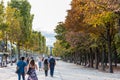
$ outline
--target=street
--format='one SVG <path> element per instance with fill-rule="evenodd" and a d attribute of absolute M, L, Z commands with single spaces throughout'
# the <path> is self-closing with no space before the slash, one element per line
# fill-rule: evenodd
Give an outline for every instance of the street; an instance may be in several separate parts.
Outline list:
<path fill-rule="evenodd" d="M 45 77 L 44 75 L 44 71 L 38 71 L 37 69 L 38 80 L 120 80 L 120 78 L 119 73 L 112 73 L 114 74 L 102 72 L 94 69 L 86 68 L 83 67 L 72 63 L 68 63 L 61 61 L 57 61 L 57 63 L 55 69 L 55 73 L 53 78 L 48 75 L 48 77 Z M 15 73 L 15 69 L 16 65 L 15 64 L 12 66 L 8 65 L 7 67 L 1 68 L 0 69 L 0 80 L 17 80 L 17 74 Z M 27 80 L 27 76 L 28 77 L 26 74 L 26 80 Z"/>

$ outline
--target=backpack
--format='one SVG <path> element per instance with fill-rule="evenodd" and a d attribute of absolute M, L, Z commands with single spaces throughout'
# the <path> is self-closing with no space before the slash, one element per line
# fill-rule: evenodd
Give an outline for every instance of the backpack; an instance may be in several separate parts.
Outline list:
<path fill-rule="evenodd" d="M 55 59 L 53 58 L 51 58 L 49 62 L 51 63 L 49 64 L 55 64 Z"/>

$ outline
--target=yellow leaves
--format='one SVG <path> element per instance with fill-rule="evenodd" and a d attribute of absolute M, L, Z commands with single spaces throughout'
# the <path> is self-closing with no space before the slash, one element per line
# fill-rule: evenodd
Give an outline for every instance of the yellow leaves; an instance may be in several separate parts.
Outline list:
<path fill-rule="evenodd" d="M 101 15 L 102 20 L 100 20 L 106 23 L 112 21 L 116 18 L 116 15 L 112 12 L 103 12 Z"/>
<path fill-rule="evenodd" d="M 19 37 L 21 34 L 21 18 L 19 14 L 19 11 L 15 9 L 17 8 L 12 8 L 9 6 L 7 6 L 5 12 L 5 22 L 8 26 L 7 30 L 8 34 L 10 40 L 13 41 L 17 42 L 18 39 L 19 41 Z"/>
<path fill-rule="evenodd" d="M 65 53 L 66 49 L 62 46 L 61 47 L 61 42 L 62 41 L 58 40 L 54 43 L 53 53 L 55 53 L 53 54 L 59 56 Z"/>
<path fill-rule="evenodd" d="M 104 25 L 109 22 L 113 22 L 114 21 L 116 16 L 115 15 L 113 12 L 107 12 L 105 11 L 100 14 L 97 14 L 97 16 L 95 20 L 94 21 L 95 24 L 100 25 Z"/>
<path fill-rule="evenodd" d="M 14 14 L 16 9 L 15 8 L 11 8 L 9 5 L 6 9 L 6 18 L 8 21 L 12 21 L 10 20 L 14 19 Z"/>
<path fill-rule="evenodd" d="M 97 27 L 97 25 L 102 25 L 100 26 L 104 25 L 109 22 L 113 22 L 117 16 L 112 12 L 108 11 L 103 11 L 102 13 L 94 14 L 89 16 L 89 18 L 84 19 L 84 23 L 85 22 L 89 24 L 94 26 L 92 27 Z"/>
<path fill-rule="evenodd" d="M 0 41 L 3 37 L 3 34 L 1 30 L 0 33 Z"/>
<path fill-rule="evenodd" d="M 106 23 L 110 23 L 112 27 L 113 26 L 115 25 L 115 21 L 117 17 L 112 8 L 109 8 L 109 7 L 111 3 L 111 7 L 112 6 L 117 8 L 114 8 L 114 9 L 118 8 L 115 6 L 119 3 L 116 2 L 114 5 L 112 2 L 112 0 L 109 1 L 111 2 L 104 0 L 73 0 L 72 3 L 72 8 L 73 9 L 69 10 L 68 15 L 65 22 L 65 27 L 68 27 L 66 28 L 70 30 L 68 31 L 82 31 L 90 33 L 94 33 L 95 34 L 100 35 L 100 34 L 102 31 L 105 32 Z"/>

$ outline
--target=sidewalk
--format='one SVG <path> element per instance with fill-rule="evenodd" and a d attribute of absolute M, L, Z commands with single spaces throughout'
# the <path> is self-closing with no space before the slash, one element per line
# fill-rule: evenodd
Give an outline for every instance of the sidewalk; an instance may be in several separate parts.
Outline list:
<path fill-rule="evenodd" d="M 118 73 L 112 73 L 114 74 L 109 73 L 101 72 L 97 70 L 88 68 L 85 68 L 82 66 L 71 63 L 67 63 L 62 61 L 57 61 L 57 64 L 56 64 L 54 77 L 50 77 L 49 73 L 47 78 L 46 76 L 45 78 L 44 73 L 44 71 L 38 71 L 37 69 L 37 72 L 38 80 L 120 80 L 120 74 Z M 12 66 L 8 65 L 8 67 L 0 68 L 0 80 L 18 80 L 17 78 L 17 74 L 15 72 L 16 65 L 15 64 Z M 27 75 L 26 78 L 28 77 Z"/>
<path fill-rule="evenodd" d="M 6 67 L 0 68 L 0 80 L 18 80 L 17 75 L 15 72 L 16 66 L 14 63 L 12 67 L 10 64 Z M 54 77 L 51 77 L 48 72 L 48 77 L 45 77 L 44 72 L 44 70 L 40 71 L 37 70 L 36 72 L 38 77 L 38 80 L 62 80 L 58 71 L 57 70 L 56 68 L 55 72 Z M 26 80 L 27 80 L 28 75 L 26 75 Z"/>

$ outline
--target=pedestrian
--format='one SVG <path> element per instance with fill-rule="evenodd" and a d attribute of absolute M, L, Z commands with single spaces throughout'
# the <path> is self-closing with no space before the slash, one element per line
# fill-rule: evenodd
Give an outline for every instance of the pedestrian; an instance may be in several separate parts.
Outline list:
<path fill-rule="evenodd" d="M 0 67 L 2 67 L 2 57 L 0 55 Z"/>
<path fill-rule="evenodd" d="M 43 70 L 42 69 L 42 60 L 40 56 L 38 61 L 39 71 Z"/>
<path fill-rule="evenodd" d="M 30 69 L 29 73 L 30 71 L 30 73 L 27 80 L 38 80 L 36 72 L 37 66 L 35 63 L 36 62 L 32 59 L 28 65 L 27 67 L 29 71 Z"/>
<path fill-rule="evenodd" d="M 56 63 L 55 59 L 51 56 L 49 61 L 50 73 L 50 74 L 52 78 L 54 74 L 54 70 Z"/>
<path fill-rule="evenodd" d="M 25 80 L 25 70 L 27 69 L 26 65 L 27 66 L 26 62 L 23 60 L 26 58 L 22 57 L 21 58 L 17 63 L 17 68 L 18 80 L 21 80 L 21 75 L 22 77 L 22 79 Z"/>
<path fill-rule="evenodd" d="M 47 77 L 48 76 L 48 72 L 49 68 L 48 59 L 45 59 L 44 62 L 44 68 L 45 76 Z"/>
<path fill-rule="evenodd" d="M 30 60 L 29 57 L 26 59 L 27 66 L 28 65 Z"/>
<path fill-rule="evenodd" d="M 44 57 L 42 57 L 41 66 L 42 71 L 44 68 Z"/>
<path fill-rule="evenodd" d="M 50 56 L 48 56 L 48 63 L 50 59 Z"/>

